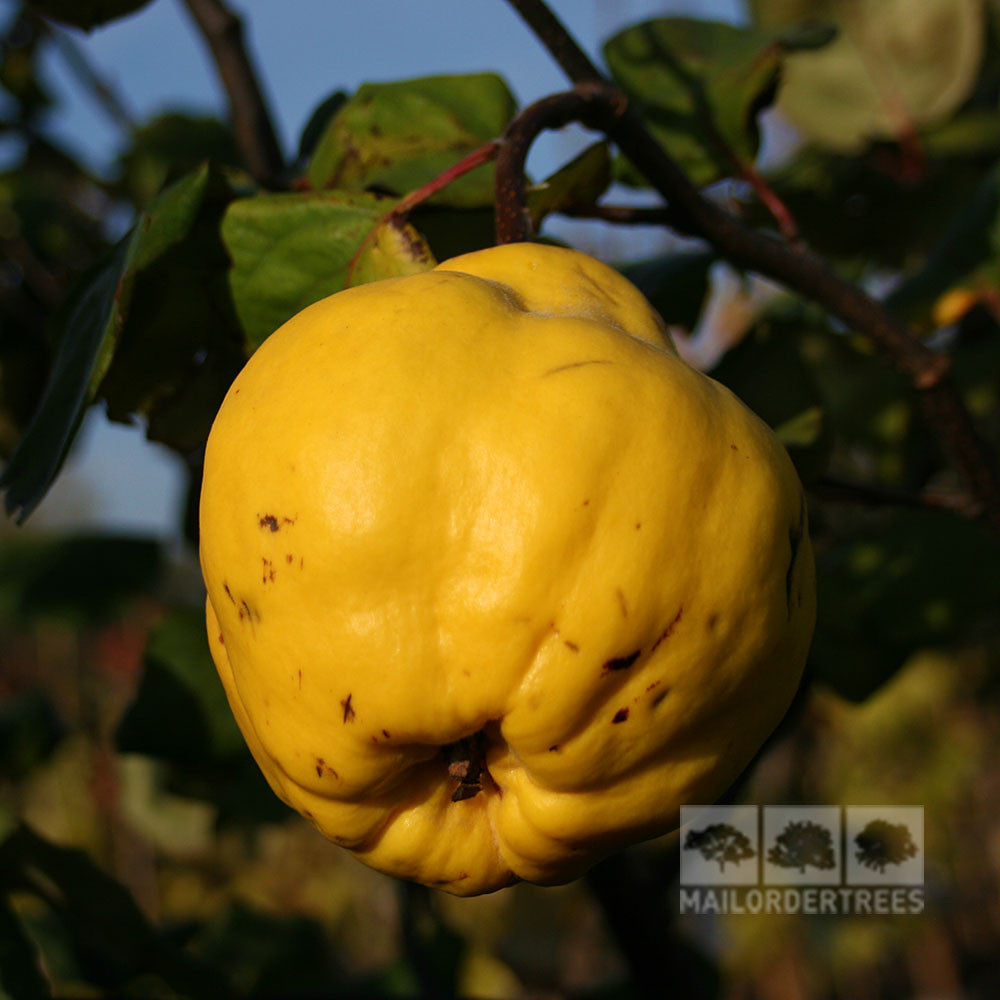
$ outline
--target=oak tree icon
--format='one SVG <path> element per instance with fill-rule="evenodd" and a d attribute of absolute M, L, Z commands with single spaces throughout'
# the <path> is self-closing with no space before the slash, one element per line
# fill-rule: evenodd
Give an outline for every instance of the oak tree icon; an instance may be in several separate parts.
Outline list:
<path fill-rule="evenodd" d="M 784 868 L 795 868 L 804 874 L 807 866 L 823 869 L 833 869 L 836 864 L 832 835 L 827 827 L 815 822 L 804 820 L 802 821 L 790 821 L 776 838 L 774 844 L 768 852 L 767 859 L 771 864 Z"/>
<path fill-rule="evenodd" d="M 917 854 L 917 847 L 913 840 L 908 827 L 903 823 L 895 824 L 883 819 L 875 819 L 870 821 L 854 839 L 857 846 L 856 857 L 859 863 L 882 874 L 887 865 L 899 865 Z"/>
<path fill-rule="evenodd" d="M 724 871 L 726 863 L 737 864 L 755 856 L 755 852 L 748 837 L 744 833 L 727 823 L 713 823 L 701 830 L 689 830 L 682 849 L 698 851 L 706 861 L 717 861 L 720 872 Z"/>

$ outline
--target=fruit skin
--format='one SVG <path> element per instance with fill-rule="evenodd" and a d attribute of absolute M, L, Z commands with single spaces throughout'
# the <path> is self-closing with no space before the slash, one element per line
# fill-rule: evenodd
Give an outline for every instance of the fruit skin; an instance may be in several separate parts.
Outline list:
<path fill-rule="evenodd" d="M 217 416 L 207 447 L 200 514 L 209 642 L 236 719 L 272 789 L 330 839 L 381 871 L 464 895 L 489 892 L 519 879 L 548 884 L 570 881 L 615 848 L 672 830 L 681 804 L 711 801 L 738 775 L 783 715 L 797 687 L 814 625 L 814 578 L 802 488 L 774 434 L 726 389 L 681 362 L 644 297 L 618 273 L 578 251 L 515 243 L 444 261 L 430 272 L 353 287 L 306 308 L 266 341 L 235 380 Z M 478 794 L 453 802 L 457 781 L 444 748 L 477 733 L 485 744 L 486 774 Z"/>

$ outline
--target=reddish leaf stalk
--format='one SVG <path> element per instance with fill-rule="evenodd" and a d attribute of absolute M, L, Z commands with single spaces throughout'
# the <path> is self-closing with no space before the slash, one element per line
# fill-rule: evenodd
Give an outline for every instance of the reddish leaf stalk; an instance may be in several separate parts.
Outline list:
<path fill-rule="evenodd" d="M 498 141 L 493 140 L 476 149 L 421 187 L 405 195 L 387 212 L 379 219 L 366 235 L 352 257 L 347 268 L 346 285 L 351 286 L 354 272 L 362 254 L 384 225 L 404 222 L 408 213 L 456 180 L 474 169 L 491 161 L 497 157 L 500 146 Z"/>

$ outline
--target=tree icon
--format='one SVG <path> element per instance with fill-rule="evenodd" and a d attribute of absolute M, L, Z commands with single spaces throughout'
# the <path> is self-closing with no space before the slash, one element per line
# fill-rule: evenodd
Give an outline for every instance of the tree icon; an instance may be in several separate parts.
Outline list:
<path fill-rule="evenodd" d="M 749 838 L 739 830 L 727 823 L 713 823 L 701 830 L 692 830 L 688 832 L 683 846 L 683 850 L 697 850 L 706 861 L 714 861 L 718 863 L 720 872 L 724 871 L 726 863 L 738 864 L 744 860 L 754 857 L 756 853 L 752 847 Z"/>
<path fill-rule="evenodd" d="M 898 865 L 917 854 L 917 847 L 913 840 L 908 827 L 904 823 L 894 824 L 882 819 L 874 819 L 853 839 L 857 846 L 856 857 L 859 863 L 870 869 L 883 873 L 887 865 Z"/>
<path fill-rule="evenodd" d="M 803 875 L 807 866 L 823 869 L 833 869 L 836 864 L 832 837 L 829 829 L 821 824 L 810 821 L 790 821 L 776 838 L 775 843 L 768 852 L 767 859 L 770 863 L 785 868 L 797 868 Z"/>

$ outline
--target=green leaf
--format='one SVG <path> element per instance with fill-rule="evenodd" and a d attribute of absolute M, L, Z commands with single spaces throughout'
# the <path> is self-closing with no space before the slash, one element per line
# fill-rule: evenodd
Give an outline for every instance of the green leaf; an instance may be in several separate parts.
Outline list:
<path fill-rule="evenodd" d="M 544 181 L 528 189 L 528 206 L 536 229 L 547 215 L 575 206 L 589 206 L 595 204 L 611 183 L 611 161 L 608 142 L 602 142 L 592 145 Z"/>
<path fill-rule="evenodd" d="M 64 933 L 68 936 L 88 981 L 104 989 L 121 990 L 142 976 L 155 975 L 184 998 L 225 998 L 231 994 L 222 978 L 164 940 L 152 926 L 126 889 L 95 866 L 83 851 L 56 846 L 22 825 L 0 847 L 0 879 L 40 898 L 57 917 Z"/>
<path fill-rule="evenodd" d="M 923 125 L 943 121 L 965 100 L 975 85 L 985 46 L 985 22 L 982 0 L 855 0 L 849 4 L 832 0 L 750 0 L 759 23 L 769 25 L 785 24 L 807 18 L 824 18 L 839 28 L 837 40 L 820 51 L 796 53 L 787 59 L 777 105 L 807 137 L 825 148 L 847 151 L 857 150 L 873 139 L 894 139 Z"/>
<path fill-rule="evenodd" d="M 186 764 L 198 761 L 207 755 L 224 756 L 244 753 L 245 744 L 234 719 L 210 654 L 206 638 L 204 612 L 176 607 L 151 633 L 145 654 L 142 679 L 136 697 L 123 718 L 117 734 L 118 750 L 145 754 L 175 763 Z"/>
<path fill-rule="evenodd" d="M 654 134 L 696 184 L 705 185 L 739 170 L 739 164 L 754 161 L 759 139 L 755 116 L 772 100 L 782 62 L 784 45 L 771 34 L 741 28 L 725 23 L 684 18 L 662 18 L 631 26 L 608 40 L 603 53 L 616 83 L 637 103 Z"/>
<path fill-rule="evenodd" d="M 502 77 L 486 73 L 461 76 L 437 76 L 390 83 L 365 83 L 335 114 L 317 145 L 308 169 L 309 182 L 314 189 L 332 188 L 355 191 L 375 189 L 401 195 L 421 187 L 481 145 L 500 136 L 515 111 L 515 101 Z M 465 207 L 491 204 L 493 196 L 493 164 L 480 167 L 452 183 L 433 198 L 434 203 Z"/>
<path fill-rule="evenodd" d="M 363 193 L 330 192 L 263 195 L 237 200 L 229 207 L 222 224 L 222 235 L 232 260 L 230 286 L 237 313 L 251 347 L 259 346 L 272 332 L 306 306 L 346 287 L 350 262 L 364 241 L 396 202 Z M 411 226 L 394 226 L 391 231 L 379 231 L 373 236 L 352 277 L 357 282 L 418 272 L 434 265 L 428 246 Z"/>
<path fill-rule="evenodd" d="M 52 995 L 49 986 L 41 970 L 36 948 L 26 933 L 17 916 L 5 898 L 0 894 L 0 1000 L 46 1000 Z"/>
<path fill-rule="evenodd" d="M 114 348 L 115 328 L 109 321 L 114 311 L 115 301 L 128 253 L 128 241 L 123 241 L 106 255 L 103 260 L 83 276 L 56 320 L 63 332 L 50 377 L 36 412 L 0 478 L 0 489 L 5 492 L 5 510 L 22 522 L 40 502 L 57 475 L 78 429 L 85 408 L 93 400 L 102 370 Z"/>
<path fill-rule="evenodd" d="M 89 30 L 112 20 L 130 15 L 147 5 L 151 0 L 31 0 L 29 6 L 46 16 L 73 26 Z"/>
<path fill-rule="evenodd" d="M 207 164 L 163 192 L 150 205 L 128 237 L 80 281 L 58 320 L 61 336 L 52 374 L 38 409 L 0 479 L 8 514 L 17 511 L 22 522 L 40 501 L 60 470 L 86 407 L 101 392 L 108 401 L 109 416 L 120 419 L 153 409 L 158 397 L 186 390 L 200 350 L 218 338 L 228 347 L 235 365 L 240 354 L 238 331 L 228 309 L 222 269 L 228 263 L 217 235 L 218 215 L 230 196 L 228 186 L 218 173 Z"/>

